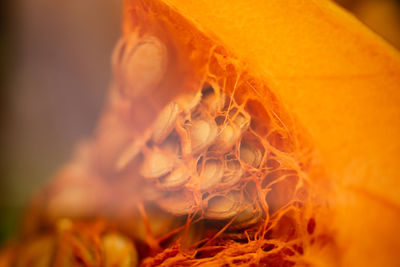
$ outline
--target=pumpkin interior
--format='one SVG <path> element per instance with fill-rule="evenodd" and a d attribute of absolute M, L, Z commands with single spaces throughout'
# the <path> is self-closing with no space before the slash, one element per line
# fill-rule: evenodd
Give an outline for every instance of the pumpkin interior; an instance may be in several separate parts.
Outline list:
<path fill-rule="evenodd" d="M 399 135 L 400 61 L 397 53 L 346 13 L 328 1 L 304 1 L 300 2 L 256 1 L 250 5 L 245 1 L 140 1 L 125 0 L 124 36 L 118 45 L 113 56 L 114 81 L 111 87 L 109 100 L 93 139 L 80 146 L 73 161 L 60 172 L 52 183 L 36 201 L 25 231 L 28 239 L 55 228 L 61 240 L 68 239 L 76 259 L 93 266 L 101 262 L 105 245 L 93 240 L 106 236 L 116 228 L 134 241 L 142 264 L 146 266 L 186 264 L 242 265 L 261 264 L 283 266 L 301 265 L 322 266 L 352 265 L 359 266 L 394 265 L 400 237 L 395 225 L 400 215 L 398 185 L 397 153 L 400 149 Z M 105 217 L 112 226 L 95 223 L 88 226 L 59 220 L 66 216 L 78 220 Z M 234 133 L 240 132 L 230 146 L 223 143 L 233 134 L 225 130 L 231 125 Z M 67 259 L 69 246 L 56 253 L 56 260 Z M 179 149 L 179 169 L 169 161 Z M 90 256 L 85 256 L 85 246 L 96 248 Z M 241 170 L 239 181 L 234 180 L 238 165 Z M 148 69 L 153 71 L 141 76 L 136 74 Z M 191 175 L 185 176 L 186 169 L 191 169 Z M 221 166 L 230 170 L 220 173 Z"/>
<path fill-rule="evenodd" d="M 333 182 L 334 188 L 329 196 L 331 212 L 335 212 L 334 223 L 339 239 L 340 253 L 345 263 L 368 266 L 384 263 L 393 264 L 398 246 L 398 231 L 394 230 L 399 211 L 397 153 L 399 146 L 398 138 L 399 130 L 399 83 L 400 63 L 398 53 L 344 11 L 328 1 L 307 1 L 300 3 L 279 3 L 272 1 L 258 1 L 251 4 L 236 0 L 234 4 L 218 1 L 196 3 L 170 0 L 159 3 L 127 2 L 125 29 L 128 34 L 131 26 L 149 19 L 168 21 L 176 31 L 186 27 L 187 20 L 215 43 L 220 44 L 243 62 L 247 63 L 246 68 L 263 82 L 296 117 L 311 135 L 314 146 L 327 173 L 321 179 L 319 175 L 314 175 L 313 182 L 319 185 L 318 178 L 322 184 Z M 140 12 L 142 8 L 147 11 L 153 9 L 155 15 L 141 17 Z M 377 249 L 373 240 L 380 240 L 384 249 Z M 186 37 L 184 31 L 180 34 L 173 34 L 175 40 Z M 191 38 L 201 43 L 202 35 L 193 34 Z M 362 214 L 368 210 L 368 219 L 364 220 Z M 261 98 L 266 99 L 266 91 L 261 91 Z M 379 220 L 385 227 L 377 226 Z M 363 253 L 373 256 L 367 258 Z"/>

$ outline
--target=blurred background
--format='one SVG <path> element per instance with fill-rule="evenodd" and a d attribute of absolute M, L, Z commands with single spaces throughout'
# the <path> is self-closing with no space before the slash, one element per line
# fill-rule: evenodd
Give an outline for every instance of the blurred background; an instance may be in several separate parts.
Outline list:
<path fill-rule="evenodd" d="M 0 125 L 0 245 L 16 234 L 23 209 L 33 193 L 42 187 L 60 165 L 67 161 L 71 154 L 75 143 L 91 133 L 103 105 L 106 91 L 111 78 L 110 57 L 114 45 L 120 35 L 122 5 L 120 0 L 73 0 L 63 1 L 41 0 L 0 0 Z M 344 7 L 352 12 L 369 27 L 400 49 L 400 1 L 392 0 L 336 0 Z"/>

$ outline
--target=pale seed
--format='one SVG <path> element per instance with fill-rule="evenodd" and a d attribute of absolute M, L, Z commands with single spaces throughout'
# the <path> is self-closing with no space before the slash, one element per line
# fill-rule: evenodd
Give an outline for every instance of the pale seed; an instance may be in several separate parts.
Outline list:
<path fill-rule="evenodd" d="M 210 159 L 205 162 L 203 167 L 200 172 L 199 179 L 199 189 L 202 190 L 206 190 L 212 187 L 220 182 L 224 172 L 224 169 L 223 164 L 220 160 Z"/>
<path fill-rule="evenodd" d="M 191 192 L 184 190 L 180 190 L 182 191 L 175 192 L 171 192 L 167 194 L 157 202 L 158 204 L 163 210 L 176 215 L 185 215 L 190 213 L 194 210 L 195 204 L 194 196 Z"/>
<path fill-rule="evenodd" d="M 172 170 L 174 166 L 175 159 L 171 155 L 156 147 L 149 151 L 145 154 L 144 160 L 140 169 L 140 174 L 145 178 L 154 179 L 152 178 L 157 178 L 166 174 Z"/>
<path fill-rule="evenodd" d="M 260 166 L 262 159 L 263 156 L 261 150 L 249 144 L 243 143 L 245 144 L 242 143 L 240 147 L 239 154 L 241 160 L 247 164 L 256 168 Z"/>
<path fill-rule="evenodd" d="M 154 142 L 158 144 L 162 142 L 172 131 L 175 125 L 179 109 L 177 104 L 173 102 L 171 102 L 163 109 L 156 120 L 154 124 L 154 128 L 152 138 Z"/>
<path fill-rule="evenodd" d="M 208 201 L 208 206 L 205 212 L 205 217 L 209 219 L 222 220 L 228 219 L 234 216 L 239 212 L 240 208 L 240 203 L 239 192 L 230 192 L 225 196 L 216 196 L 212 198 Z"/>
<path fill-rule="evenodd" d="M 262 213 L 259 207 L 255 205 L 248 203 L 243 205 L 242 203 L 242 207 L 246 205 L 248 206 L 241 212 L 239 214 L 236 218 L 232 225 L 231 224 L 230 229 L 242 229 L 247 228 L 257 223 L 261 218 Z"/>
<path fill-rule="evenodd" d="M 247 130 L 250 125 L 250 119 L 251 121 L 249 114 L 248 114 L 244 112 L 238 112 L 236 116 L 234 117 L 233 121 L 234 123 L 238 128 L 240 132 L 241 133 L 242 133 Z"/>
<path fill-rule="evenodd" d="M 177 188 L 181 186 L 187 182 L 190 177 L 190 173 L 186 165 L 182 164 L 168 175 L 160 180 L 160 186 L 164 189 L 172 189 Z"/>
<path fill-rule="evenodd" d="M 212 147 L 213 150 L 218 150 L 223 152 L 228 151 L 234 146 L 237 139 L 238 139 L 238 135 L 236 130 L 232 125 L 228 124 L 222 126 L 221 132 L 218 135 L 215 141 L 215 143 Z"/>
<path fill-rule="evenodd" d="M 222 183 L 223 183 L 226 185 L 233 185 L 239 182 L 244 173 L 242 166 L 241 166 L 239 161 L 235 160 L 231 160 L 226 162 L 226 166 L 224 175 L 222 179 Z"/>
<path fill-rule="evenodd" d="M 132 267 L 137 266 L 138 262 L 138 254 L 135 247 L 131 241 L 119 234 L 115 233 L 107 233 L 102 239 L 102 243 L 103 247 L 105 264 L 103 265 L 106 267 L 118 266 L 123 267 Z"/>
<path fill-rule="evenodd" d="M 167 59 L 167 49 L 156 37 L 146 37 L 139 41 L 137 45 L 130 51 L 127 52 L 126 58 L 123 63 L 123 70 L 125 77 L 126 84 L 124 88 L 127 95 L 133 98 L 145 91 L 152 90 L 161 82 L 166 71 Z"/>
<path fill-rule="evenodd" d="M 188 113 L 192 112 L 199 103 L 201 99 L 201 93 L 199 90 L 198 92 L 188 93 L 183 94 L 179 96 L 175 99 L 175 101 L 179 107 L 180 110 L 183 110 L 184 113 Z"/>
<path fill-rule="evenodd" d="M 200 119 L 202 120 L 197 120 L 192 123 L 191 132 L 191 139 L 192 153 L 195 154 L 201 151 L 213 143 L 217 135 L 217 126 L 215 122 L 216 121 L 210 120 Z"/>

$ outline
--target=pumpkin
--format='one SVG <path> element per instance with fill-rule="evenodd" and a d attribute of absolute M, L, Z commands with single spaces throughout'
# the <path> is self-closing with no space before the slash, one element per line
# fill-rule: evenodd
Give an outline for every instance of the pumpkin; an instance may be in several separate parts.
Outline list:
<path fill-rule="evenodd" d="M 119 264 L 151 266 L 161 265 L 250 266 L 394 266 L 400 262 L 396 253 L 400 246 L 397 222 L 400 216 L 397 161 L 399 126 L 400 58 L 396 51 L 342 10 L 329 1 L 254 1 L 250 4 L 245 1 L 124 0 L 124 35 L 117 45 L 113 57 L 114 81 L 111 86 L 108 102 L 93 138 L 78 147 L 73 160 L 58 173 L 52 182 L 34 201 L 24 228 L 24 246 L 13 246 L 4 252 L 5 266 L 11 262 L 22 263 L 49 259 L 49 254 L 58 261 L 89 266 Z"/>
<path fill-rule="evenodd" d="M 400 214 L 398 153 L 400 145 L 398 138 L 400 131 L 400 55 L 379 37 L 370 31 L 353 17 L 329 1 L 251 1 L 189 1 L 169 0 L 161 1 L 127 1 L 125 3 L 125 34 L 129 34 L 137 23 L 147 30 L 155 25 L 157 20 L 171 26 L 171 34 L 175 40 L 187 36 L 188 23 L 216 43 L 230 51 L 250 69 L 253 74 L 259 77 L 297 119 L 310 135 L 321 163 L 325 169 L 325 178 L 314 177 L 314 183 L 330 184 L 330 193 L 325 195 L 332 218 L 320 221 L 334 226 L 339 255 L 344 266 L 375 266 L 379 265 L 396 266 L 400 261 L 396 252 L 400 246 L 400 232 L 397 226 Z M 309 257 L 317 259 L 323 253 L 316 248 L 309 252 Z M 318 259 L 319 265 L 330 265 L 328 261 Z M 201 37 L 194 34 L 193 39 L 200 42 Z M 265 98 L 265 92 L 261 91 L 259 97 Z M 143 9 L 151 15 L 142 14 Z"/>

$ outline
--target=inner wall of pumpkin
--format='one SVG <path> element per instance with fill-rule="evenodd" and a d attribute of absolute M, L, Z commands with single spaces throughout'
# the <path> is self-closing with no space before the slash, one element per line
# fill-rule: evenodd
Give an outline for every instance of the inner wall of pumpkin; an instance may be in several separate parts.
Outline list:
<path fill-rule="evenodd" d="M 158 240 L 160 245 L 165 248 L 180 240 L 182 246 L 194 248 L 212 244 L 221 244 L 230 239 L 248 243 L 262 240 L 274 248 L 287 249 L 294 254 L 303 253 L 304 241 L 310 239 L 304 235 L 312 235 L 316 224 L 314 218 L 308 218 L 304 211 L 310 208 L 308 197 L 308 177 L 307 173 L 310 159 L 310 148 L 302 144 L 293 122 L 270 90 L 261 82 L 251 76 L 239 61 L 231 56 L 221 47 L 216 46 L 212 48 L 202 83 L 198 85 L 199 91 L 179 95 L 164 107 L 146 134 L 127 145 L 120 154 L 116 162 L 116 168 L 120 173 L 135 169 L 139 183 L 144 186 L 142 216 L 148 218 L 142 227 L 152 229 L 152 240 Z M 136 57 L 129 51 L 124 51 L 126 57 Z M 149 238 L 143 234 L 140 239 L 146 242 Z M 157 225 L 165 223 L 161 230 Z M 288 243 L 282 247 L 282 241 Z"/>

